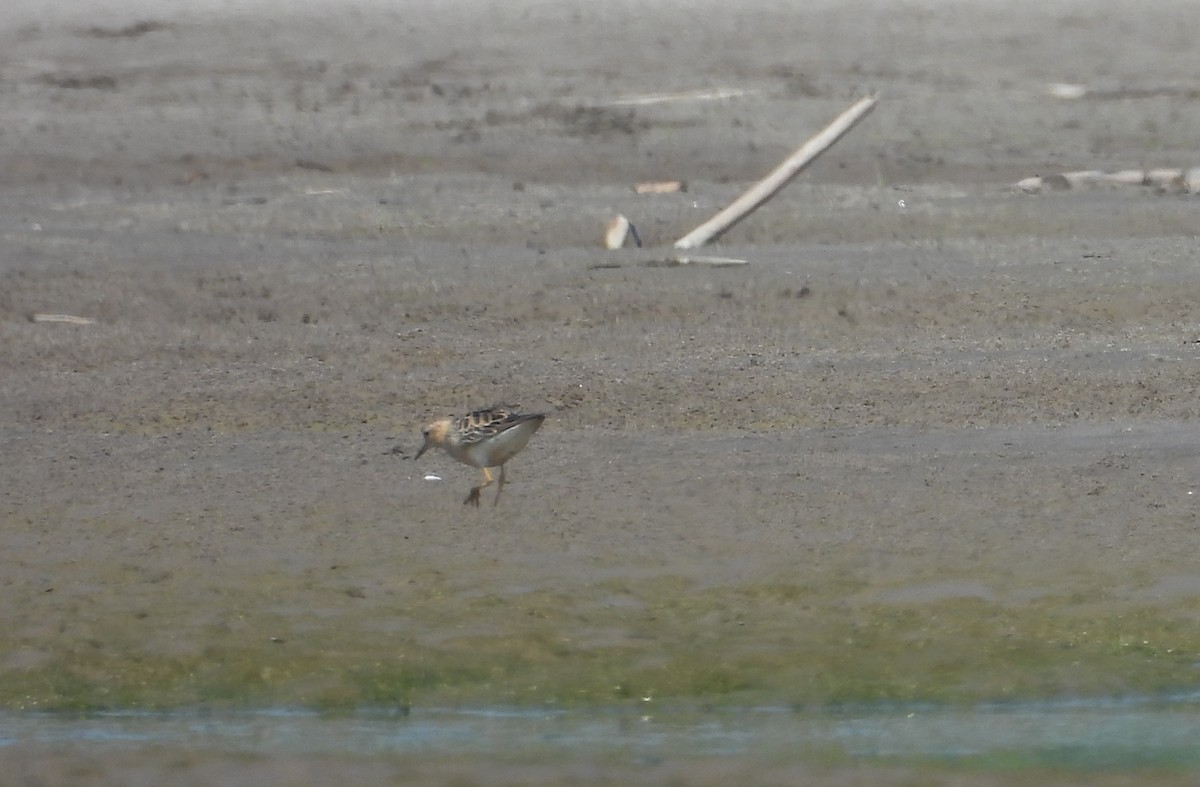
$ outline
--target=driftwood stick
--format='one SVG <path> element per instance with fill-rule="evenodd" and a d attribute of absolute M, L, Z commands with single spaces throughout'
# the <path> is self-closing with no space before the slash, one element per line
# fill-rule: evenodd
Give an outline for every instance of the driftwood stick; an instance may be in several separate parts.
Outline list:
<path fill-rule="evenodd" d="M 1164 168 L 1144 170 L 1124 170 L 1110 173 L 1097 170 L 1077 171 L 1025 178 L 1014 185 L 1016 189 L 1028 193 L 1065 190 L 1091 184 L 1104 184 L 1150 186 L 1169 192 L 1195 193 L 1200 192 L 1200 166 L 1187 169 L 1174 169 Z"/>
<path fill-rule="evenodd" d="M 809 164 L 835 143 L 869 113 L 879 100 L 876 96 L 869 96 L 859 101 L 841 114 L 827 127 L 800 147 L 769 174 L 721 211 L 706 222 L 675 242 L 675 249 L 691 249 L 699 247 L 717 237 L 770 199 Z"/>
<path fill-rule="evenodd" d="M 706 265 L 714 267 L 724 267 L 741 266 L 749 264 L 747 260 L 735 258 L 708 256 L 686 255 L 678 255 L 664 260 L 647 262 L 649 267 L 673 267 L 687 265 Z"/>
<path fill-rule="evenodd" d="M 760 91 L 740 88 L 719 87 L 710 89 L 703 89 L 666 93 L 647 94 L 627 97 L 602 102 L 599 106 L 644 106 L 663 103 L 697 101 L 722 100 L 756 94 Z"/>
<path fill-rule="evenodd" d="M 688 266 L 733 267 L 749 265 L 749 260 L 734 258 L 710 256 L 684 255 L 676 255 L 671 257 L 646 260 L 640 263 L 646 267 L 675 267 Z M 590 265 L 588 270 L 615 269 L 625 267 L 619 262 L 605 262 Z"/>
<path fill-rule="evenodd" d="M 78 325 L 89 325 L 96 322 L 94 319 L 72 315 L 62 314 L 36 313 L 30 316 L 33 322 L 53 322 L 66 323 Z"/>

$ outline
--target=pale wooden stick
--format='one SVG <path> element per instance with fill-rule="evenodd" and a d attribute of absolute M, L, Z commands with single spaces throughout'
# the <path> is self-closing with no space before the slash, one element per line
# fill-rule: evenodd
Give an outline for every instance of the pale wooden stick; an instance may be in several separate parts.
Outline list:
<path fill-rule="evenodd" d="M 1106 184 L 1150 186 L 1166 190 L 1179 190 L 1194 194 L 1200 187 L 1200 168 L 1182 169 L 1161 168 L 1146 170 L 1125 170 L 1109 173 L 1097 170 L 1067 172 L 1045 176 L 1036 176 L 1024 179 L 1015 184 L 1015 189 L 1029 193 L 1035 193 L 1046 190 L 1064 190 L 1091 184 Z"/>
<path fill-rule="evenodd" d="M 828 148 L 834 144 L 870 112 L 878 102 L 878 96 L 869 96 L 859 101 L 841 114 L 827 127 L 804 144 L 765 177 L 723 210 L 682 238 L 674 243 L 676 249 L 692 249 L 703 245 L 721 234 L 766 202 Z"/>
<path fill-rule="evenodd" d="M 644 106 L 662 103 L 696 101 L 722 100 L 756 94 L 761 91 L 748 89 L 724 87 L 709 89 L 702 89 L 669 93 L 647 94 L 616 99 L 601 103 L 601 106 Z"/>
<path fill-rule="evenodd" d="M 79 325 L 89 325 L 96 322 L 94 319 L 66 314 L 54 314 L 36 313 L 32 315 L 33 322 L 58 322 Z"/>
<path fill-rule="evenodd" d="M 643 261 L 641 264 L 647 267 L 672 267 L 689 266 L 731 267 L 748 265 L 749 261 L 742 259 L 723 257 L 688 255 L 677 255 L 672 257 L 655 259 Z M 621 263 L 599 263 L 588 266 L 590 270 L 612 269 L 624 267 Z"/>
<path fill-rule="evenodd" d="M 687 190 L 686 183 L 678 180 L 670 181 L 642 182 L 634 184 L 633 190 L 638 194 L 662 194 L 678 192 Z"/>
<path fill-rule="evenodd" d="M 750 265 L 749 260 L 741 259 L 734 257 L 697 257 L 695 253 L 688 256 L 677 254 L 678 256 L 647 263 L 651 268 L 674 268 L 678 265 L 711 265 L 715 268 L 730 268 L 737 265 Z"/>

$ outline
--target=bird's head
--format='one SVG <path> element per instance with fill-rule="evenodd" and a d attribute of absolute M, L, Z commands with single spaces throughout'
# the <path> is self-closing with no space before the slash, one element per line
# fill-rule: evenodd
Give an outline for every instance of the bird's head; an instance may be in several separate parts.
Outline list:
<path fill-rule="evenodd" d="M 444 418 L 433 422 L 422 429 L 423 440 L 423 444 L 415 456 L 414 460 L 418 459 L 430 448 L 435 446 L 440 447 L 445 445 L 447 435 L 452 423 L 452 418 Z"/>

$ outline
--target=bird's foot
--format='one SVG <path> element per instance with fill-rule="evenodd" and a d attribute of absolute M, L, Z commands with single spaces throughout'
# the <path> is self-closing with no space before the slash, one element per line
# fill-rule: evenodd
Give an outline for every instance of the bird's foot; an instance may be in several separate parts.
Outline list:
<path fill-rule="evenodd" d="M 480 504 L 480 499 L 481 487 L 476 486 L 472 488 L 462 503 L 465 505 L 473 505 L 477 508 Z"/>

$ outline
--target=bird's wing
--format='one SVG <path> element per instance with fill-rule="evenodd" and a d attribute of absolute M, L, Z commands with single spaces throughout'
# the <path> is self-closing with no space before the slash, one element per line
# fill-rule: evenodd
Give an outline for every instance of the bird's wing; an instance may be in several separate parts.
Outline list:
<path fill-rule="evenodd" d="M 511 412 L 504 408 L 491 408 L 473 412 L 461 419 L 459 427 L 461 436 L 460 443 L 466 445 L 474 444 L 500 433 L 525 420 L 526 417 Z"/>

